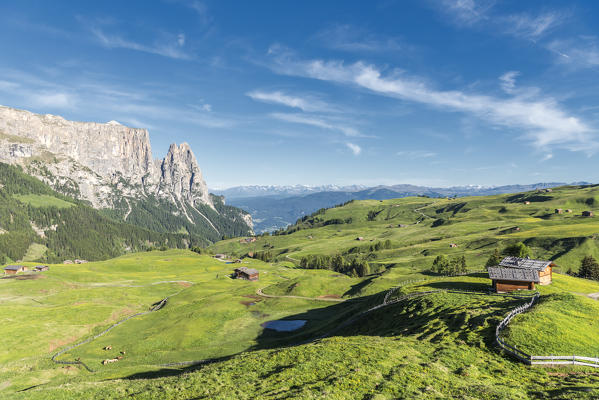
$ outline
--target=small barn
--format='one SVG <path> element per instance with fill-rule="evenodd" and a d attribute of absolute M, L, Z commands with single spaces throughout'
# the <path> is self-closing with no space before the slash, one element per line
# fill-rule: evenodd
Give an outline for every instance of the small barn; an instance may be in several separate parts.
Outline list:
<path fill-rule="evenodd" d="M 259 278 L 259 274 L 258 270 L 250 268 L 245 267 L 235 268 L 234 278 L 239 279 L 241 279 L 253 281 L 257 281 Z"/>
<path fill-rule="evenodd" d="M 458 246 L 458 244 L 454 243 L 450 243 L 450 248 L 457 248 Z"/>
<path fill-rule="evenodd" d="M 224 254 L 216 254 L 215 253 L 214 258 L 219 259 L 226 259 L 227 256 Z"/>
<path fill-rule="evenodd" d="M 4 273 L 14 275 L 20 272 L 22 272 L 24 271 L 24 267 L 20 265 L 10 265 L 4 268 Z"/>
<path fill-rule="evenodd" d="M 39 265 L 34 267 L 34 271 L 38 272 L 47 271 L 49 270 L 49 267 L 46 265 Z"/>
<path fill-rule="evenodd" d="M 583 211 L 582 214 L 583 217 L 593 217 L 594 215 L 595 214 L 591 211 Z"/>
<path fill-rule="evenodd" d="M 526 258 L 511 257 L 507 257 L 502 260 L 498 266 L 493 267 L 489 267 L 489 277 L 492 281 L 493 289 L 499 293 L 503 293 L 518 290 L 535 290 L 535 284 L 544 285 L 552 284 L 552 270 L 556 265 L 550 261 L 534 260 Z"/>
<path fill-rule="evenodd" d="M 563 209 L 555 209 L 555 214 L 563 214 Z"/>

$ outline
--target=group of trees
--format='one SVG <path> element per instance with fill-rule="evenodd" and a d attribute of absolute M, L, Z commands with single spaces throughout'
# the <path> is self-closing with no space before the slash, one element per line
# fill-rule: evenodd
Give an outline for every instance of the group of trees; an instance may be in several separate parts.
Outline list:
<path fill-rule="evenodd" d="M 466 273 L 468 268 L 466 261 L 465 256 L 458 256 L 450 259 L 444 255 L 440 255 L 435 258 L 432 266 L 431 271 L 439 274 L 444 275 L 453 276 Z"/>
<path fill-rule="evenodd" d="M 367 261 L 358 257 L 345 257 L 340 254 L 334 256 L 324 255 L 310 255 L 302 257 L 300 261 L 300 265 L 302 268 L 313 269 L 326 269 L 352 276 L 363 277 L 370 274 L 370 267 Z"/>
<path fill-rule="evenodd" d="M 525 243 L 521 242 L 507 246 L 501 253 L 497 248 L 490 257 L 486 263 L 485 267 L 487 268 L 496 266 L 502 261 L 503 257 L 508 256 L 523 258 L 529 257 L 531 254 L 531 250 Z"/>
<path fill-rule="evenodd" d="M 577 275 L 570 270 L 567 272 L 572 275 L 576 275 L 580 277 L 588 279 L 599 280 L 599 264 L 596 259 L 592 256 L 585 256 L 581 261 L 581 265 Z"/>

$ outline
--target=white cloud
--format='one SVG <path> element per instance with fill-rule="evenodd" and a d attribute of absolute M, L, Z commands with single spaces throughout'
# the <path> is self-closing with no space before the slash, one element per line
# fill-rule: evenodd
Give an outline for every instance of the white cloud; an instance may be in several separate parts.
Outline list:
<path fill-rule="evenodd" d="M 315 35 L 315 39 L 327 47 L 333 49 L 354 52 L 380 52 L 405 50 L 406 46 L 402 45 L 397 38 L 377 36 L 362 29 L 348 25 L 337 25 L 322 31 Z"/>
<path fill-rule="evenodd" d="M 360 154 L 362 150 L 360 146 L 356 144 L 348 142 L 347 141 L 346 145 L 352 152 L 355 156 L 359 155 Z"/>
<path fill-rule="evenodd" d="M 440 3 L 441 9 L 444 13 L 449 15 L 456 23 L 470 25 L 489 18 L 487 14 L 494 5 L 496 1 L 492 0 L 481 0 L 477 1 L 473 0 L 442 0 Z M 438 5 L 440 4 L 435 2 L 434 4 Z"/>
<path fill-rule="evenodd" d="M 414 150 L 410 151 L 401 151 L 397 152 L 397 155 L 403 157 L 411 159 L 427 158 L 431 158 L 437 156 L 437 153 L 428 151 L 420 150 Z"/>
<path fill-rule="evenodd" d="M 177 43 L 179 46 L 180 47 L 184 46 L 186 38 L 184 34 L 181 34 L 177 35 Z"/>
<path fill-rule="evenodd" d="M 595 37 L 580 37 L 575 40 L 555 40 L 548 44 L 547 48 L 558 55 L 558 62 L 569 66 L 576 69 L 583 68 L 593 68 L 599 65 L 599 48 L 598 39 Z"/>
<path fill-rule="evenodd" d="M 492 10 L 496 2 L 495 0 L 444 0 L 432 3 L 440 12 L 449 17 L 450 21 L 460 26 L 473 27 L 492 30 L 499 33 L 534 41 L 546 34 L 565 21 L 568 17 L 568 12 L 553 10 L 537 15 L 532 15 L 523 13 L 515 14 L 501 14 Z"/>
<path fill-rule="evenodd" d="M 33 103 L 38 106 L 47 107 L 60 108 L 64 109 L 67 108 L 71 108 L 74 104 L 74 100 L 73 96 L 67 93 L 61 92 L 56 93 L 48 92 L 44 92 L 42 93 L 32 94 L 30 98 Z"/>
<path fill-rule="evenodd" d="M 302 97 L 295 95 L 288 95 L 281 91 L 267 92 L 256 90 L 245 94 L 255 100 L 269 103 L 285 105 L 286 106 L 300 109 L 306 112 L 327 112 L 336 111 L 328 104 L 320 100 L 308 97 Z"/>
<path fill-rule="evenodd" d="M 323 119 L 311 116 L 306 116 L 301 114 L 279 113 L 273 113 L 269 115 L 276 119 L 288 122 L 301 124 L 313 126 L 328 130 L 336 131 L 340 132 L 349 137 L 365 137 L 357 129 L 343 125 L 340 125 L 323 120 Z"/>
<path fill-rule="evenodd" d="M 546 148 L 552 146 L 564 147 L 570 150 L 593 152 L 599 148 L 599 144 L 596 140 L 596 132 L 579 119 L 565 111 L 553 98 L 546 96 L 531 97 L 536 91 L 527 91 L 526 95 L 502 98 L 481 94 L 473 94 L 458 90 L 438 90 L 418 79 L 405 76 L 396 72 L 384 76 L 375 66 L 359 62 L 347 66 L 343 62 L 318 60 L 306 61 L 295 61 L 287 52 L 275 58 L 274 71 L 283 74 L 301 76 L 359 87 L 380 95 L 423 104 L 440 109 L 461 112 L 474 115 L 495 125 L 525 131 L 524 137 L 533 143 L 537 148 Z"/>
<path fill-rule="evenodd" d="M 501 82 L 501 86 L 504 91 L 509 94 L 511 94 L 514 92 L 515 86 L 516 77 L 519 75 L 519 71 L 509 71 L 498 78 Z"/>
<path fill-rule="evenodd" d="M 158 42 L 151 45 L 147 45 L 128 40 L 116 35 L 105 34 L 100 28 L 93 28 L 91 31 L 98 41 L 104 46 L 108 48 L 122 48 L 134 50 L 162 56 L 175 59 L 190 59 L 191 57 L 181 49 L 181 38 L 184 44 L 185 38 L 180 35 L 176 38 L 167 40 L 162 42 Z"/>
<path fill-rule="evenodd" d="M 566 17 L 563 13 L 553 12 L 549 12 L 536 16 L 532 16 L 525 14 L 516 14 L 498 18 L 498 22 L 503 24 L 505 33 L 518 37 L 534 40 L 539 38 L 562 23 Z"/>
<path fill-rule="evenodd" d="M 545 155 L 542 159 L 542 161 L 546 161 L 551 159 L 553 158 L 553 154 L 549 153 Z"/>

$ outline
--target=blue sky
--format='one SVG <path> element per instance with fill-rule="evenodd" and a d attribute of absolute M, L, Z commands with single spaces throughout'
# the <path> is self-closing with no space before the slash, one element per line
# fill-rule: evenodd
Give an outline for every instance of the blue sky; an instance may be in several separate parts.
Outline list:
<path fill-rule="evenodd" d="M 77 120 L 106 122 L 114 119 L 128 126 L 149 128 L 155 158 L 163 157 L 170 142 L 189 142 L 211 188 L 253 184 L 383 184 L 406 183 L 440 186 L 476 184 L 493 185 L 547 181 L 599 181 L 598 157 L 599 149 L 599 5 L 595 2 L 461 0 L 340 2 L 304 1 L 148 1 L 58 2 L 24 1 L 0 3 L 0 104 Z"/>

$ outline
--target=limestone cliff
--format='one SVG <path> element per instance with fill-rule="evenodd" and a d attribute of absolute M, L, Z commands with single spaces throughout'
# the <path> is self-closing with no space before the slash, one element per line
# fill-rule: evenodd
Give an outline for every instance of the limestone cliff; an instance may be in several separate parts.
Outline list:
<path fill-rule="evenodd" d="M 151 197 L 168 201 L 180 209 L 178 214 L 189 217 L 187 206 L 196 209 L 202 205 L 215 210 L 196 158 L 188 144 L 171 145 L 165 158 L 157 161 L 153 158 L 148 131 L 144 129 L 129 128 L 115 121 L 104 123 L 70 121 L 58 116 L 37 114 L 0 105 L 0 162 L 20 165 L 29 173 L 39 178 L 60 191 L 88 201 L 96 208 L 114 208 L 125 199 L 144 199 Z"/>

